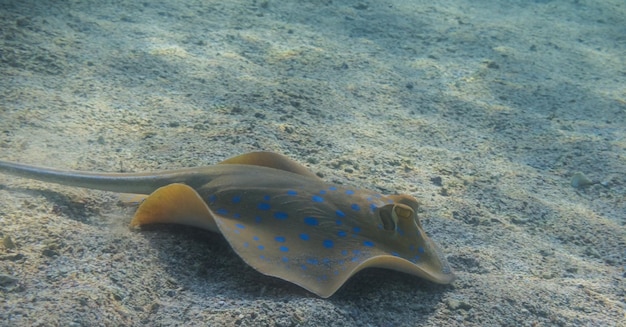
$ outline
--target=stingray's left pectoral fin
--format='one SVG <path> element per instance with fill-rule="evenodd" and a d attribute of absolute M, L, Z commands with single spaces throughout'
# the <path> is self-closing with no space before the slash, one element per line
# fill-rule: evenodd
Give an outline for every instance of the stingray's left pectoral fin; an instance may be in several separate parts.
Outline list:
<path fill-rule="evenodd" d="M 198 193 L 194 189 L 187 185 L 178 183 L 174 183 L 160 188 L 155 191 L 146 198 L 141 204 L 137 210 L 130 224 L 132 227 L 136 227 L 149 224 L 166 223 L 188 225 L 217 232 L 218 229 L 213 218 L 213 215 L 206 203 Z"/>

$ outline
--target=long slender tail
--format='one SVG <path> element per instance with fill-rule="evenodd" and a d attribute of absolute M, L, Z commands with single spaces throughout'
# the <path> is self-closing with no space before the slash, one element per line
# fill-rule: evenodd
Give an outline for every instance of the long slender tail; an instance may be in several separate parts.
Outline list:
<path fill-rule="evenodd" d="M 0 161 L 0 172 L 27 178 L 48 182 L 79 187 L 124 193 L 150 194 L 158 188 L 173 183 L 185 183 L 196 182 L 200 179 L 206 179 L 207 175 L 206 169 L 210 167 L 184 169 L 151 173 L 102 173 L 86 172 L 54 169 L 16 163 L 4 161 Z"/>

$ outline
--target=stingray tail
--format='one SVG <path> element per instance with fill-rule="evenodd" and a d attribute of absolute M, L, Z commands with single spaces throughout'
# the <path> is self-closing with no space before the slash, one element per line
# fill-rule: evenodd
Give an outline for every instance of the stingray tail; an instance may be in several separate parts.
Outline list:
<path fill-rule="evenodd" d="M 100 173 L 60 170 L 16 163 L 4 161 L 0 161 L 0 172 L 41 181 L 66 185 L 122 193 L 150 194 L 160 187 L 174 183 L 196 183 L 207 179 L 207 173 L 196 168 L 185 169 L 153 173 Z"/>

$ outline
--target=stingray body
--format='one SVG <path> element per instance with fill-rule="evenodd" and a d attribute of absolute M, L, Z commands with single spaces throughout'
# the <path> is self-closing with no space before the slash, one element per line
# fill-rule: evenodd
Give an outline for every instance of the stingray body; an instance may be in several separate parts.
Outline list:
<path fill-rule="evenodd" d="M 261 273 L 277 277 L 296 284 L 322 297 L 330 297 L 354 274 L 367 267 L 387 268 L 419 276 L 437 283 L 447 284 L 454 280 L 454 275 L 438 246 L 425 234 L 416 213 L 418 204 L 413 197 L 406 195 L 383 196 L 379 193 L 326 183 L 304 167 L 284 156 L 269 152 L 254 152 L 232 158 L 212 166 L 151 173 L 133 173 L 125 174 L 64 171 L 0 161 L 0 172 L 61 184 L 125 193 L 150 194 L 140 205 L 130 225 L 135 226 L 157 223 L 172 223 L 194 226 L 222 234 L 237 254 L 248 264 Z"/>

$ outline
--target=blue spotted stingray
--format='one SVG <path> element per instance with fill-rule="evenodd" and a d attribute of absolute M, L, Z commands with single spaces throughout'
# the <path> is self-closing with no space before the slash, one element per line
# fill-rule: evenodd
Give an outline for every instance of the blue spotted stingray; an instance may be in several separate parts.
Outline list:
<path fill-rule="evenodd" d="M 384 196 L 376 192 L 329 184 L 287 157 L 272 152 L 254 152 L 235 157 L 212 166 L 151 173 L 95 173 L 58 170 L 0 161 L 0 171 L 29 178 L 68 185 L 125 193 L 149 194 L 138 208 L 131 222 L 131 227 L 157 223 L 170 223 L 194 226 L 222 234 L 237 254 L 248 264 L 259 272 L 294 283 L 322 297 L 330 297 L 353 275 L 364 268 L 377 267 L 396 270 L 415 275 L 437 283 L 448 284 L 455 278 L 440 248 L 426 235 L 417 216 L 418 201 L 407 195 L 394 195 Z"/>

